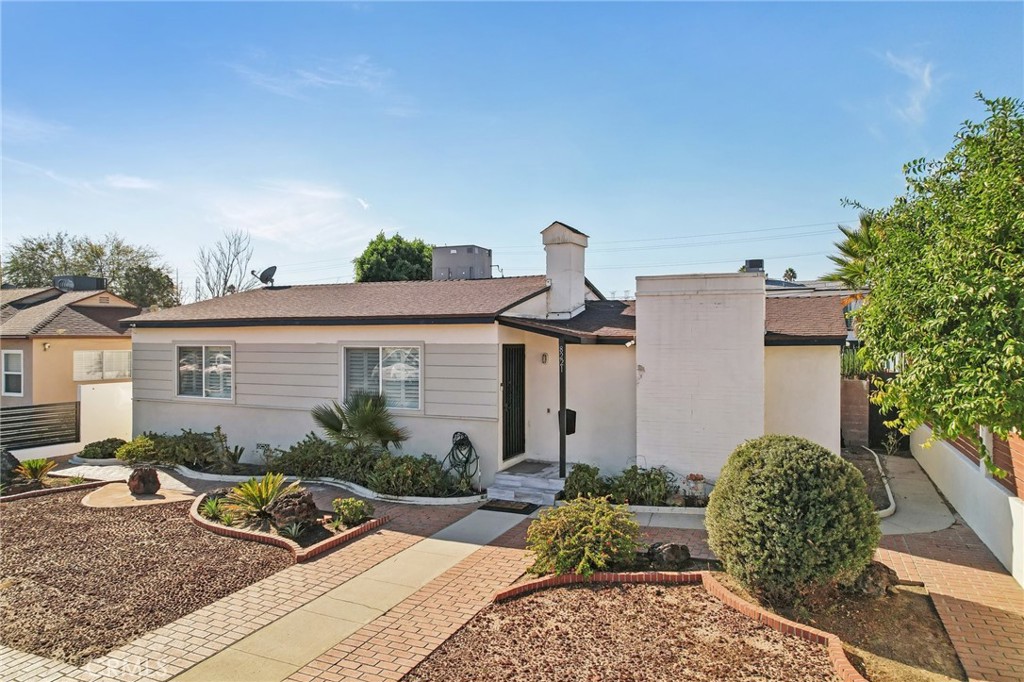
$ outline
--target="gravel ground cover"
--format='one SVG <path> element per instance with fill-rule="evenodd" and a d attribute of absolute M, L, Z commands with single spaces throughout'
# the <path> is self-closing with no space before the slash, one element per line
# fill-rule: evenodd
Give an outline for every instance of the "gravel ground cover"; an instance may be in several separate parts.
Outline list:
<path fill-rule="evenodd" d="M 881 473 L 874 455 L 864 450 L 843 450 L 842 457 L 857 467 L 864 477 L 868 493 L 877 511 L 884 510 L 891 504 L 885 489 Z"/>
<path fill-rule="evenodd" d="M 115 509 L 85 508 L 79 503 L 85 493 L 78 491 L 4 503 L 0 560 L 0 642 L 16 649 L 78 665 L 293 564 L 288 551 L 257 543 L 237 541 L 205 531 L 188 521 L 188 502 Z"/>
<path fill-rule="evenodd" d="M 544 590 L 486 608 L 403 679 L 407 682 L 534 682 L 538 680 L 642 682 L 751 682 L 755 681 L 826 682 L 837 680 L 824 647 L 776 632 L 729 608 L 698 586 L 618 585 L 598 587 L 578 586 Z"/>

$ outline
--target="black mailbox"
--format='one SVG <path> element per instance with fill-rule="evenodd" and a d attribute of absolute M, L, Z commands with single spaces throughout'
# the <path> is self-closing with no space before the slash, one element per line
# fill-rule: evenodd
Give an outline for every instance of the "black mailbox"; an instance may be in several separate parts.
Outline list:
<path fill-rule="evenodd" d="M 576 431 L 576 418 L 577 414 L 575 410 L 569 409 L 565 409 L 565 431 L 566 435 L 573 435 Z"/>

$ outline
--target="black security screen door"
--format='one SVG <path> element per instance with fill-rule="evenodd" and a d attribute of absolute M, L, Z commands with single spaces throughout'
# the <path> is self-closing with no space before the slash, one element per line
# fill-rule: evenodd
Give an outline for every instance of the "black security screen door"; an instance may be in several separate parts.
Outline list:
<path fill-rule="evenodd" d="M 503 459 L 508 459 L 525 452 L 525 346 L 520 344 L 504 344 L 503 349 L 502 371 L 503 383 Z"/>

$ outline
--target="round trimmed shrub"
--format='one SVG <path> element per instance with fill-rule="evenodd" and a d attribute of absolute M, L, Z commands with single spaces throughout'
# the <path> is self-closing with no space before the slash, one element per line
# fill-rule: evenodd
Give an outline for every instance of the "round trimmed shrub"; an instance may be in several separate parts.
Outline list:
<path fill-rule="evenodd" d="M 89 443 L 83 449 L 79 456 L 88 459 L 107 459 L 114 458 L 118 449 L 126 443 L 126 441 L 115 437 Z"/>
<path fill-rule="evenodd" d="M 608 495 L 608 484 L 601 476 L 598 467 L 582 463 L 575 463 L 566 478 L 563 489 L 563 496 L 565 500 L 571 500 L 581 497 L 602 497 Z"/>
<path fill-rule="evenodd" d="M 158 454 L 153 441 L 147 436 L 142 435 L 120 446 L 115 453 L 116 458 L 130 465 L 153 462 L 158 460 Z"/>
<path fill-rule="evenodd" d="M 862 475 L 853 465 L 818 444 L 796 436 L 769 435 L 744 442 L 731 454 L 711 494 L 706 515 L 709 545 L 723 563 L 726 571 L 758 595 L 772 602 L 789 603 L 814 590 L 833 585 L 848 585 L 855 581 L 868 565 L 880 538 L 879 520 L 870 501 Z"/>
<path fill-rule="evenodd" d="M 613 505 L 607 498 L 579 497 L 561 506 L 543 511 L 527 530 L 527 547 L 535 554 L 535 562 L 529 571 L 539 575 L 553 573 L 557 575 L 572 573 L 588 576 L 596 571 L 635 563 L 637 551 L 644 547 L 640 542 L 640 526 L 625 505 Z"/>

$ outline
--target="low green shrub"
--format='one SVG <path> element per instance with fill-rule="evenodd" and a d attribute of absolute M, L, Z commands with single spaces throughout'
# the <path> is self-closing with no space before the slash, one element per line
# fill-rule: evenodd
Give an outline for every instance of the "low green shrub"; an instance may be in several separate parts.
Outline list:
<path fill-rule="evenodd" d="M 608 483 L 612 500 L 619 504 L 663 506 L 667 505 L 670 497 L 678 493 L 679 489 L 676 477 L 672 472 L 662 467 L 658 467 L 647 469 L 634 465 L 620 474 L 609 479 Z"/>
<path fill-rule="evenodd" d="M 337 516 L 340 523 L 346 527 L 353 527 L 363 522 L 371 517 L 374 511 L 373 506 L 369 503 L 363 500 L 356 498 L 336 498 L 332 503 L 333 510 Z"/>
<path fill-rule="evenodd" d="M 86 445 L 78 456 L 88 459 L 110 459 L 115 457 L 117 449 L 127 442 L 119 438 L 110 438 L 93 442 Z"/>
<path fill-rule="evenodd" d="M 270 466 L 271 471 L 306 478 L 314 478 L 324 476 L 333 476 L 336 468 L 335 458 L 339 453 L 341 446 L 321 438 L 311 432 L 304 438 L 287 449 L 279 453 Z"/>
<path fill-rule="evenodd" d="M 835 585 L 844 586 L 856 580 L 870 562 L 880 537 L 879 521 L 867 493 L 863 477 L 853 465 L 823 447 L 805 439 L 792 436 L 770 435 L 744 442 L 731 454 L 710 496 L 706 517 L 709 544 L 728 572 L 766 601 L 782 604 L 792 603 L 810 592 Z"/>
<path fill-rule="evenodd" d="M 116 458 L 126 463 L 131 465 L 143 463 L 170 463 L 159 454 L 156 449 L 153 440 L 145 435 L 141 435 L 119 447 L 115 453 Z"/>
<path fill-rule="evenodd" d="M 84 477 L 75 475 L 77 476 L 71 476 L 66 479 L 69 485 L 77 485 L 85 483 L 86 479 Z"/>
<path fill-rule="evenodd" d="M 639 524 L 625 506 L 612 504 L 606 497 L 580 497 L 561 506 L 541 512 L 539 518 L 531 523 L 527 532 L 527 547 L 534 553 L 535 561 L 529 571 L 539 575 L 553 573 L 557 575 L 574 572 L 587 577 L 596 571 L 632 564 L 636 558 L 636 554 L 642 547 Z"/>
<path fill-rule="evenodd" d="M 581 463 L 575 463 L 572 467 L 565 481 L 563 492 L 564 499 L 571 500 L 581 497 L 602 497 L 608 495 L 609 490 L 607 481 L 601 477 L 598 467 Z"/>
<path fill-rule="evenodd" d="M 450 494 L 454 489 L 453 482 L 440 461 L 428 454 L 418 457 L 407 455 L 396 456 L 385 452 L 376 458 L 373 468 L 366 477 L 366 486 L 378 493 L 399 496 L 427 496 L 438 497 Z"/>
<path fill-rule="evenodd" d="M 46 477 L 49 472 L 57 466 L 56 460 L 42 458 L 22 460 L 20 464 L 15 470 L 15 473 L 27 479 L 41 481 Z"/>
<path fill-rule="evenodd" d="M 207 496 L 198 510 L 200 515 L 212 521 L 219 522 L 225 510 L 224 499 L 219 497 Z"/>
<path fill-rule="evenodd" d="M 157 462 L 170 466 L 179 464 L 195 470 L 208 470 L 229 473 L 234 470 L 244 451 L 243 446 L 229 446 L 226 435 L 220 426 L 216 426 L 213 432 L 199 432 L 188 429 L 182 429 L 180 434 L 160 434 L 146 431 L 143 435 L 152 440 Z"/>
<path fill-rule="evenodd" d="M 277 473 L 269 473 L 260 478 L 252 478 L 235 486 L 225 498 L 228 509 L 245 517 L 265 519 L 270 517 L 269 506 L 281 495 L 287 492 L 299 490 L 298 481 L 286 486 L 284 475 Z"/>
<path fill-rule="evenodd" d="M 280 536 L 293 540 L 298 540 L 305 531 L 306 529 L 306 524 L 299 522 L 293 522 L 277 528 L 277 531 Z"/>

